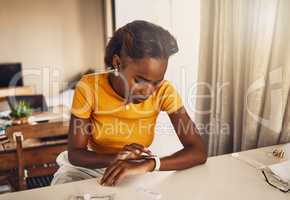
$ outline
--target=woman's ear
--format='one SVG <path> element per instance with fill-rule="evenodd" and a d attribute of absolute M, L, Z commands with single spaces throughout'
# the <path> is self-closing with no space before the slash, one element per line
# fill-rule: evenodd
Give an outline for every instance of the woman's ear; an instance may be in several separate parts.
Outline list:
<path fill-rule="evenodd" d="M 111 66 L 115 69 L 120 70 L 121 60 L 119 56 L 115 54 L 113 57 L 112 64 L 114 66 Z"/>

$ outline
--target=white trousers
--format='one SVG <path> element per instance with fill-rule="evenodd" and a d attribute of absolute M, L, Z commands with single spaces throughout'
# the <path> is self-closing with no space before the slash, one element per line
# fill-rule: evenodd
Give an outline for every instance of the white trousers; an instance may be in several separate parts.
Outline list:
<path fill-rule="evenodd" d="M 98 182 L 102 177 L 104 173 L 106 168 L 96 169 L 90 169 L 82 167 L 75 166 L 70 163 L 68 159 L 68 153 L 69 152 L 65 151 L 58 156 L 56 161 L 59 166 L 59 168 L 55 174 L 53 179 L 50 185 L 54 185 L 66 183 L 83 180 L 93 178 L 97 178 Z"/>

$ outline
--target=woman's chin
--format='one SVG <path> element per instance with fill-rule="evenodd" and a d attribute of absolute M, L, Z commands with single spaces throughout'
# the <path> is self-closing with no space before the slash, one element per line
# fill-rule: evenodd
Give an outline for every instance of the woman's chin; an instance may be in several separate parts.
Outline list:
<path fill-rule="evenodd" d="M 134 104 L 138 104 L 142 103 L 147 99 L 133 99 L 132 103 Z"/>

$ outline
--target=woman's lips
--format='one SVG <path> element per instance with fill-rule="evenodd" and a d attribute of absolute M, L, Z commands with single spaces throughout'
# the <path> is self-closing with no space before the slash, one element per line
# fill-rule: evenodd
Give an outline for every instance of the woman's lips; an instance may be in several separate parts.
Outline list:
<path fill-rule="evenodd" d="M 141 96 L 143 97 L 137 96 L 133 96 L 132 98 L 132 102 L 135 103 L 141 103 L 148 99 L 148 97 L 145 97 Z"/>

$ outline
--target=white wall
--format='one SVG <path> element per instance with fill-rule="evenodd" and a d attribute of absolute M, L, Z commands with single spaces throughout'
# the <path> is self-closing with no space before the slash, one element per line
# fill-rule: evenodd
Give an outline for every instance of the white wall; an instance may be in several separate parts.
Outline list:
<path fill-rule="evenodd" d="M 196 80 L 198 60 L 199 37 L 200 31 L 200 12 L 199 8 L 200 8 L 199 0 L 138 0 L 139 1 L 131 0 L 115 0 L 116 14 L 116 27 L 118 28 L 131 21 L 140 19 L 149 21 L 157 24 L 169 30 L 176 38 L 180 49 L 178 53 L 172 57 L 171 57 L 168 69 L 165 77 L 170 80 L 175 84 L 182 96 L 185 104 L 189 112 L 193 111 L 194 105 L 194 96 L 189 93 L 192 89 Z"/>
<path fill-rule="evenodd" d="M 116 14 L 116 28 L 120 27 L 129 22 L 136 20 L 146 20 L 157 24 L 169 30 L 176 38 L 180 49 L 178 53 L 172 57 L 171 57 L 166 75 L 166 79 L 171 80 L 175 85 L 179 91 L 183 99 L 186 108 L 192 118 L 195 104 L 195 96 L 194 85 L 197 79 L 197 72 L 200 28 L 200 0 L 137 0 L 115 0 Z M 164 154 L 175 151 L 176 149 L 181 147 L 176 136 L 175 136 L 169 121 L 168 117 L 163 114 L 158 118 L 158 134 L 152 148 L 157 149 L 160 154 Z M 166 145 L 161 145 L 165 142 L 166 140 Z"/>
<path fill-rule="evenodd" d="M 69 78 L 94 66 L 103 66 L 104 47 L 103 10 L 102 0 L 0 0 L 0 62 L 22 62 L 25 74 L 24 79 L 25 85 L 34 85 L 38 93 L 44 93 L 46 96 L 55 94 Z"/>

